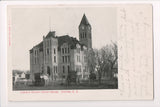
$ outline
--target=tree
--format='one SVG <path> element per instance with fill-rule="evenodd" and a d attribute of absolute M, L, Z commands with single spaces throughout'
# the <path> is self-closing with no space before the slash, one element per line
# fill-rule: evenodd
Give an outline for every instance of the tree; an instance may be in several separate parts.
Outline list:
<path fill-rule="evenodd" d="M 109 61 L 111 70 L 111 74 L 109 75 L 111 75 L 111 79 L 112 79 L 114 74 L 117 73 L 117 70 L 114 72 L 113 71 L 114 67 L 117 69 L 118 69 L 118 63 L 117 65 L 118 61 L 117 63 L 118 57 L 118 48 L 116 43 L 112 43 L 111 47 L 111 51 L 109 55 L 110 56 L 108 60 Z"/>
<path fill-rule="evenodd" d="M 89 49 L 87 52 L 87 56 L 86 54 L 87 58 L 87 65 L 90 73 L 93 73 L 95 70 L 96 64 L 96 60 L 95 53 L 93 49 Z"/>
<path fill-rule="evenodd" d="M 107 45 L 103 47 L 99 50 L 95 51 L 96 63 L 96 68 L 98 73 L 98 77 L 99 83 L 100 85 L 101 83 L 102 76 L 106 76 L 110 78 L 108 79 L 112 79 L 115 72 L 112 72 L 115 70 L 113 70 L 116 65 L 117 67 L 116 63 L 117 65 L 118 53 L 117 44 L 112 42 L 112 44 L 108 45 Z"/>
<path fill-rule="evenodd" d="M 96 63 L 95 50 L 93 49 L 89 49 L 88 51 L 87 49 L 86 56 L 87 61 L 87 65 L 89 72 L 89 84 L 90 84 L 92 80 L 93 83 L 96 79 L 96 76 L 95 71 Z"/>
<path fill-rule="evenodd" d="M 118 54 L 118 48 L 116 43 L 112 42 L 111 44 L 105 46 L 98 50 L 99 49 L 91 49 L 87 51 L 87 64 L 90 74 L 91 74 L 95 73 L 95 69 L 97 71 L 98 75 L 99 84 L 101 84 L 102 77 L 109 78 L 107 79 L 112 79 L 115 73 L 117 73 L 117 67 L 118 69 L 117 65 L 118 63 L 117 64 Z M 114 70 L 116 67 L 116 71 Z"/>

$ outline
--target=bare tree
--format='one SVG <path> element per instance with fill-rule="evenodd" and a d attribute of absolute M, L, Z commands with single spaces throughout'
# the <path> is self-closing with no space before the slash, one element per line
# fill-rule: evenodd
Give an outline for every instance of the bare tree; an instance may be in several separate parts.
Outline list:
<path fill-rule="evenodd" d="M 118 53 L 117 50 L 118 52 L 117 48 L 117 44 L 112 42 L 112 44 L 108 45 L 107 45 L 103 47 L 99 50 L 95 51 L 96 62 L 96 66 L 98 74 L 99 85 L 100 83 L 101 85 L 101 82 L 102 76 L 106 76 L 110 78 L 108 79 L 112 79 L 114 74 L 114 73 L 118 73 L 114 71 L 116 70 L 113 70 L 115 66 L 117 66 Z"/>
<path fill-rule="evenodd" d="M 110 79 L 112 79 L 115 73 L 117 73 L 117 70 L 118 66 L 117 68 L 118 52 L 118 48 L 116 43 L 112 42 L 111 44 L 105 46 L 98 50 L 99 49 L 91 49 L 87 51 L 87 63 L 90 74 L 93 78 L 94 75 L 92 75 L 91 74 L 95 74 L 95 70 L 97 71 L 99 84 L 101 84 L 102 78 L 103 77 Z M 116 71 L 115 69 L 116 67 Z"/>
<path fill-rule="evenodd" d="M 96 65 L 96 60 L 95 53 L 94 49 L 89 49 L 87 52 L 87 56 L 86 54 L 87 60 L 87 64 L 89 72 L 89 84 L 91 84 L 91 80 L 93 83 L 96 79 L 95 69 Z"/>
<path fill-rule="evenodd" d="M 95 70 L 96 64 L 96 60 L 95 53 L 93 49 L 89 49 L 91 50 L 88 50 L 87 55 L 87 62 L 88 68 L 90 73 L 93 73 Z"/>
<path fill-rule="evenodd" d="M 119 65 L 117 64 L 118 62 L 117 63 L 118 57 L 118 49 L 117 44 L 112 42 L 111 49 L 110 56 L 108 60 L 110 64 L 111 72 L 110 76 L 111 74 L 111 79 L 112 79 L 114 74 L 117 73 L 117 69 L 116 71 L 112 70 L 115 69 L 119 68 L 117 66 Z"/>

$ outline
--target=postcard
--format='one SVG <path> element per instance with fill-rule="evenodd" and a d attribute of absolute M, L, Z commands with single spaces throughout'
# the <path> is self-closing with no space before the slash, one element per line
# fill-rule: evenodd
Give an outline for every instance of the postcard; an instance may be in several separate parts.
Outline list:
<path fill-rule="evenodd" d="M 7 10 L 7 44 L 8 58 L 7 56 L 8 64 L 7 69 L 8 75 L 8 97 L 9 101 L 69 101 L 92 100 L 153 100 L 153 50 L 152 17 L 152 5 L 148 4 L 130 4 L 126 5 L 122 4 L 63 4 L 56 4 L 52 5 L 8 5 Z"/>

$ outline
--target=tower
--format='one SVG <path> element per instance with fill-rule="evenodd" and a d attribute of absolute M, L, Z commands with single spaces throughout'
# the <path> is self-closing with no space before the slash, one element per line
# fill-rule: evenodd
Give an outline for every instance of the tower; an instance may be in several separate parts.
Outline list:
<path fill-rule="evenodd" d="M 83 45 L 87 46 L 88 50 L 90 48 L 92 48 L 92 38 L 91 31 L 92 29 L 90 23 L 88 21 L 86 16 L 84 15 L 86 14 L 84 14 L 80 23 L 79 28 L 79 37 L 80 43 L 85 44 Z"/>

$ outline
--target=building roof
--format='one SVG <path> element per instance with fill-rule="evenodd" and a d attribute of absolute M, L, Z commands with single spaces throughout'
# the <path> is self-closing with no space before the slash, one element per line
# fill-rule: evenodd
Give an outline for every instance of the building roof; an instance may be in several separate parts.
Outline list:
<path fill-rule="evenodd" d="M 76 48 L 76 44 L 80 44 L 81 45 L 79 41 L 75 38 L 69 36 L 69 35 L 66 35 L 58 37 L 58 47 L 60 48 L 63 43 L 67 43 L 71 46 L 71 50 L 72 49 Z"/>
<path fill-rule="evenodd" d="M 37 45 L 35 46 L 38 47 L 39 47 L 39 51 L 43 51 L 43 41 L 41 42 Z"/>
<path fill-rule="evenodd" d="M 43 51 L 43 41 L 41 42 L 35 46 L 33 46 L 39 48 L 39 51 Z M 33 48 L 29 50 L 31 54 L 33 52 Z"/>
<path fill-rule="evenodd" d="M 46 38 L 55 37 L 55 31 L 51 31 L 47 34 Z"/>
<path fill-rule="evenodd" d="M 71 37 L 67 35 L 57 37 L 56 35 L 55 37 L 55 31 L 50 31 L 46 36 L 45 38 L 51 38 L 51 37 L 59 39 L 58 40 L 58 48 L 60 48 L 63 43 L 69 43 L 70 47 L 71 45 L 71 49 L 77 48 L 76 47 L 76 45 L 77 43 L 81 45 L 81 48 L 86 45 L 80 43 L 76 38 Z M 86 25 L 91 26 L 90 23 L 89 23 L 87 18 L 85 14 L 84 14 L 81 21 L 79 26 L 82 25 Z M 39 48 L 39 51 L 43 51 L 43 41 L 42 42 L 41 41 L 38 45 L 34 46 Z M 33 52 L 33 48 L 29 50 L 31 54 Z"/>
<path fill-rule="evenodd" d="M 56 35 L 52 34 L 56 32 L 49 32 L 46 37 L 46 38 L 53 37 L 57 38 L 58 40 L 58 48 L 60 51 L 60 47 L 64 44 L 62 43 L 68 43 L 69 44 L 71 49 L 75 49 L 76 48 L 76 44 L 80 44 L 81 45 L 81 49 L 84 45 L 79 42 L 76 38 L 72 37 L 71 37 L 68 35 L 58 36 L 60 37 L 56 36 L 56 37 L 54 36 Z M 33 46 L 39 48 L 39 51 L 43 51 L 43 41 L 41 42 L 35 46 Z M 33 47 L 30 51 L 31 54 L 33 51 Z"/>
<path fill-rule="evenodd" d="M 33 48 L 28 51 L 31 53 L 33 53 Z"/>
<path fill-rule="evenodd" d="M 90 27 L 90 24 L 85 14 L 84 14 L 80 23 L 80 25 L 89 25 Z"/>

